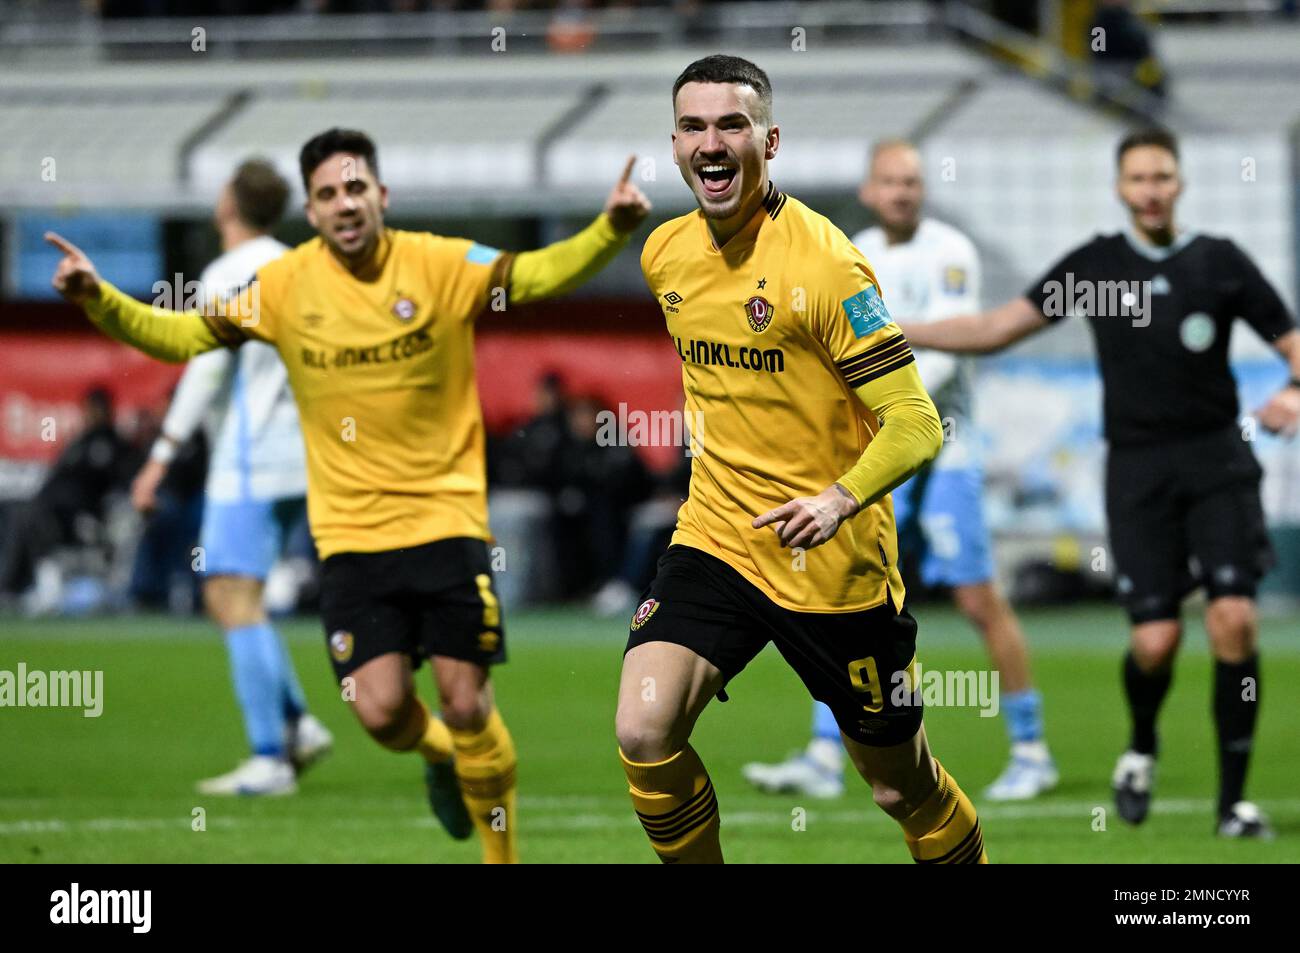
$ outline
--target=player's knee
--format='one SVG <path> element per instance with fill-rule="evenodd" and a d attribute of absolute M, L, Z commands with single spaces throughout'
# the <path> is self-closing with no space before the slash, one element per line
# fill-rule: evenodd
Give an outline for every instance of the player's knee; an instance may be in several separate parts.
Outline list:
<path fill-rule="evenodd" d="M 222 629 L 226 630 L 258 624 L 266 619 L 262 601 L 261 587 L 257 580 L 218 576 L 205 580 L 202 591 L 205 609 L 209 617 Z"/>
<path fill-rule="evenodd" d="M 352 704 L 353 710 L 363 727 L 372 738 L 382 745 L 388 746 L 405 732 L 410 716 L 410 706 L 415 702 L 408 692 L 380 686 L 368 686 L 360 685 Z"/>
<path fill-rule="evenodd" d="M 1003 598 L 991 584 L 980 584 L 955 587 L 953 594 L 954 601 L 959 611 L 975 626 L 982 631 L 987 631 L 993 627 L 1002 608 Z"/>
<path fill-rule="evenodd" d="M 468 731 L 479 731 L 486 725 L 491 709 L 491 705 L 480 691 L 455 691 L 442 697 L 440 713 L 445 723 L 453 730 Z"/>
<path fill-rule="evenodd" d="M 1211 601 L 1207 609 L 1207 627 L 1215 656 L 1223 660 L 1233 662 L 1243 660 L 1254 653 L 1257 625 L 1257 618 L 1253 600 L 1245 597 L 1219 597 Z"/>
<path fill-rule="evenodd" d="M 1173 620 L 1141 623 L 1134 628 L 1131 649 L 1135 661 L 1140 669 L 1147 672 L 1162 670 L 1172 665 L 1180 642 L 1182 632 L 1180 622 Z"/>
<path fill-rule="evenodd" d="M 661 761 L 675 753 L 685 742 L 678 744 L 670 728 L 648 717 L 643 712 L 630 712 L 620 707 L 616 717 L 616 734 L 619 746 L 629 760 L 642 763 Z"/>

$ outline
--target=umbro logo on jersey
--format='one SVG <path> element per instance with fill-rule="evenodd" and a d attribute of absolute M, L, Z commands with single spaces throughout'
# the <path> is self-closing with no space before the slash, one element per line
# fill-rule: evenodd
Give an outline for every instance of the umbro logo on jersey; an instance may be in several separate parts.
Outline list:
<path fill-rule="evenodd" d="M 666 304 L 666 310 L 673 313 L 678 313 L 679 309 L 675 306 L 679 304 L 684 300 L 681 295 L 674 291 L 670 291 L 662 296 Z"/>

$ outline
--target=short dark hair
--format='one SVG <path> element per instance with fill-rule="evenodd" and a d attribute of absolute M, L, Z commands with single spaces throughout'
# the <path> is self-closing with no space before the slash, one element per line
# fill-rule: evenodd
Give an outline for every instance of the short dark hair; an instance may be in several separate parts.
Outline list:
<path fill-rule="evenodd" d="M 758 95 L 761 106 L 762 115 L 753 118 L 766 127 L 771 127 L 773 100 L 771 83 L 766 73 L 754 63 L 739 57 L 721 54 L 714 54 L 692 62 L 677 78 L 672 89 L 674 108 L 677 94 L 684 85 L 691 82 L 741 84 L 750 86 Z"/>
<path fill-rule="evenodd" d="M 319 166 L 334 154 L 347 153 L 363 157 L 372 174 L 378 179 L 379 175 L 376 145 L 364 132 L 335 127 L 319 134 L 308 141 L 300 151 L 300 167 L 305 190 L 310 194 L 310 177 Z"/>
<path fill-rule="evenodd" d="M 261 231 L 269 231 L 278 223 L 284 212 L 289 196 L 289 185 L 270 162 L 260 159 L 253 159 L 243 162 L 237 169 L 231 181 L 231 191 L 239 218 L 248 226 Z"/>
<path fill-rule="evenodd" d="M 83 397 L 84 402 L 107 418 L 112 418 L 114 401 L 112 392 L 104 384 L 96 384 L 87 389 Z"/>
<path fill-rule="evenodd" d="M 1177 160 L 1179 159 L 1179 148 L 1176 136 L 1171 132 L 1165 129 L 1157 127 L 1149 127 L 1132 131 L 1125 135 L 1118 145 L 1116 155 L 1116 162 L 1117 168 L 1122 162 L 1124 155 L 1132 149 L 1145 146 L 1153 146 L 1165 149 Z"/>

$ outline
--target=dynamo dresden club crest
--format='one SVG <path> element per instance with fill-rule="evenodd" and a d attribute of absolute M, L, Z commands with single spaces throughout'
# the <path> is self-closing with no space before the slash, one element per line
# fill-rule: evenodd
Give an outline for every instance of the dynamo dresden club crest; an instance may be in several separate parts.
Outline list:
<path fill-rule="evenodd" d="M 630 628 L 634 631 L 638 630 L 648 622 L 658 608 L 659 604 L 657 600 L 651 598 L 643 602 L 635 612 L 630 624 Z"/>
<path fill-rule="evenodd" d="M 770 325 L 774 312 L 773 306 L 764 298 L 760 296 L 750 298 L 745 304 L 745 310 L 749 326 L 756 333 L 761 333 Z"/>
<path fill-rule="evenodd" d="M 391 309 L 391 313 L 400 320 L 404 322 L 408 322 L 413 319 L 417 311 L 415 303 L 409 298 L 403 296 L 398 299 Z"/>

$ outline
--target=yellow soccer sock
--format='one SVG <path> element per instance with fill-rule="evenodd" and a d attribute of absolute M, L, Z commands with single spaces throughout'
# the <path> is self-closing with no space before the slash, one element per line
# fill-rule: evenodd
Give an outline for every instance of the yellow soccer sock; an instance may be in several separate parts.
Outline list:
<path fill-rule="evenodd" d="M 899 821 L 909 850 L 917 864 L 987 864 L 979 821 L 973 804 L 935 758 L 938 786 L 934 792 L 908 816 Z"/>
<path fill-rule="evenodd" d="M 443 721 L 432 716 L 429 710 L 422 700 L 416 697 L 407 708 L 405 720 L 382 738 L 377 738 L 383 746 L 398 752 L 417 751 L 429 764 L 436 764 L 447 760 L 453 754 L 453 744 L 450 732 Z"/>
<path fill-rule="evenodd" d="M 431 715 L 422 701 L 419 705 L 425 716 L 425 726 L 414 748 L 429 764 L 438 764 L 452 757 L 454 746 L 451 732 L 442 720 Z"/>
<path fill-rule="evenodd" d="M 455 746 L 455 767 L 466 806 L 481 839 L 485 863 L 500 864 L 518 862 L 515 833 L 516 773 L 516 754 L 512 739 L 498 711 L 494 707 L 482 731 L 449 730 Z"/>
<path fill-rule="evenodd" d="M 620 749 L 620 755 L 629 783 L 629 789 L 636 812 L 657 854 L 663 863 L 723 863 L 719 837 L 720 820 L 716 796 L 707 772 L 694 749 L 689 745 L 664 761 L 649 763 L 632 762 Z"/>

